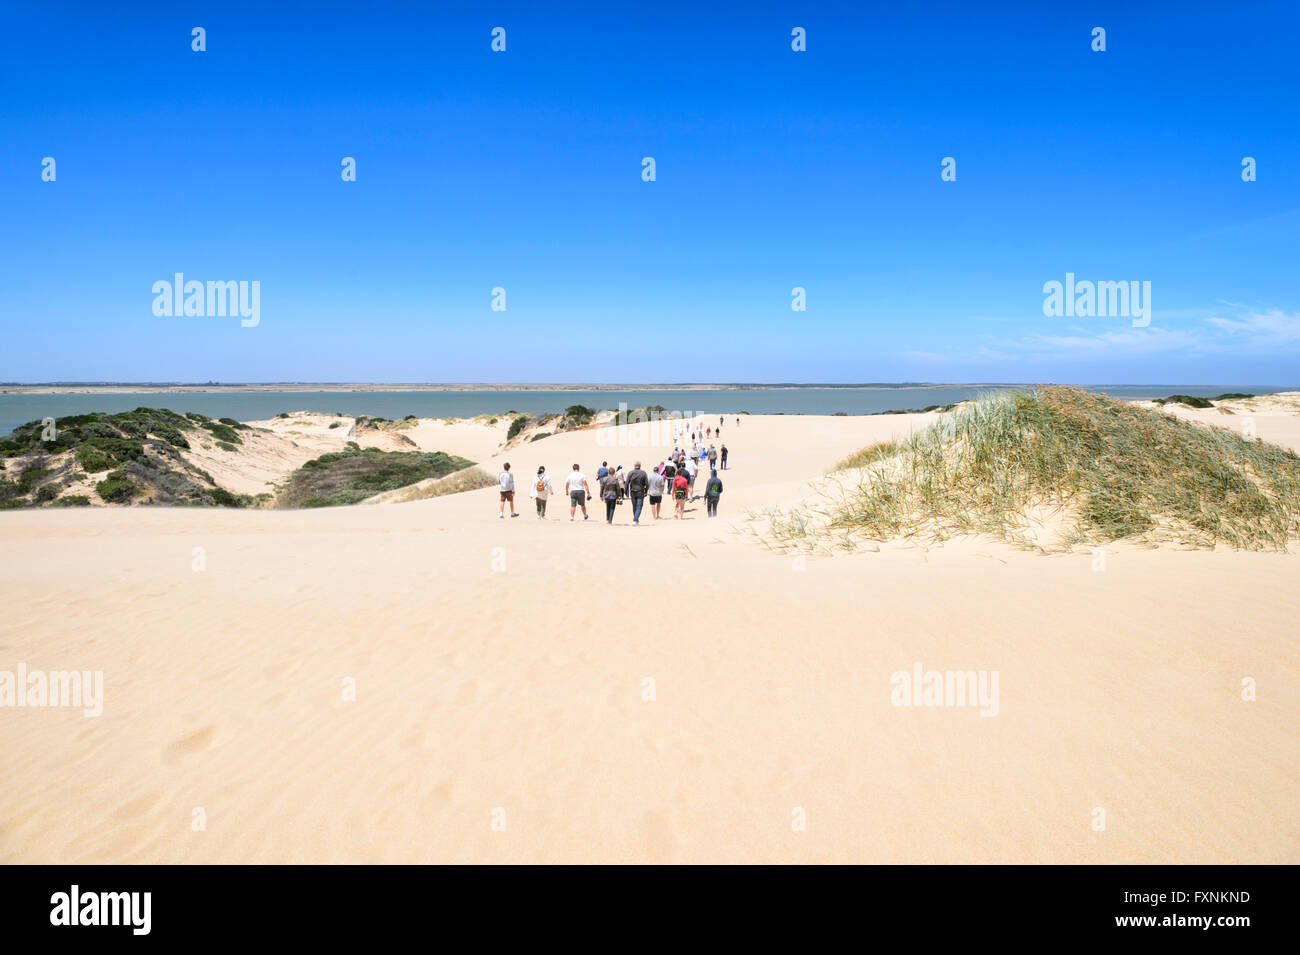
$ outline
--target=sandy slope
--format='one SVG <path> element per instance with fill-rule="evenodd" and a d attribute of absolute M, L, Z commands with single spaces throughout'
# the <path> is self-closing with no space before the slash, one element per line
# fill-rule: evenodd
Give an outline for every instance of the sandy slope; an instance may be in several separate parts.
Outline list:
<path fill-rule="evenodd" d="M 591 476 L 601 459 L 629 466 L 641 448 L 598 445 L 598 431 L 561 435 L 511 450 L 523 518 L 498 520 L 493 490 L 409 504 L 299 512 L 137 508 L 0 513 L 0 666 L 103 669 L 107 700 L 100 719 L 61 709 L 0 709 L 0 862 L 365 861 L 958 861 L 1299 862 L 1300 556 L 1109 549 L 1104 572 L 1086 554 L 1044 558 L 970 540 L 927 552 L 899 547 L 796 564 L 731 531 L 746 508 L 800 499 L 807 482 L 854 448 L 925 423 L 924 417 L 746 417 L 723 431 L 733 455 L 720 519 L 649 525 L 570 523 L 559 501 L 545 523 L 532 518 L 526 479 L 543 462 L 559 478 L 576 459 Z M 999 713 L 892 707 L 890 675 L 920 662 L 927 668 L 1000 671 Z M 1279 412 L 1255 415 L 1259 437 L 1297 445 L 1296 418 Z M 1240 700 L 1242 677 L 1258 681 L 1258 702 Z M 1091 829 L 1094 807 L 1107 810 L 1106 831 Z M 807 831 L 792 831 L 794 808 L 807 811 Z M 356 702 L 341 699 L 344 678 L 356 679 Z M 190 828 L 194 808 L 206 811 L 206 832 Z M 505 809 L 505 832 L 491 829 L 495 808 Z M 655 701 L 642 701 L 645 677 L 655 680 Z M 193 571 L 194 548 L 203 548 L 207 569 Z"/>

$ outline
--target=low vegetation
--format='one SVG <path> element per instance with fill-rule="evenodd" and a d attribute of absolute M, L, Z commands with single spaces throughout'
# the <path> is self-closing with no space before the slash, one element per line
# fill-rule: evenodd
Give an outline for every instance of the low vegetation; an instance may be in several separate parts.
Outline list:
<path fill-rule="evenodd" d="M 433 478 L 438 478 L 472 466 L 474 462 L 440 452 L 388 452 L 373 448 L 362 449 L 354 442 L 350 442 L 344 451 L 326 454 L 310 461 L 293 473 L 275 502 L 278 507 L 309 508 L 355 504 L 371 496 Z"/>
<path fill-rule="evenodd" d="M 475 466 L 455 472 L 437 480 L 411 487 L 384 500 L 388 503 L 406 503 L 495 486 L 497 482 L 496 478 L 479 467 Z"/>
<path fill-rule="evenodd" d="M 0 458 L 7 472 L 19 467 L 18 481 L 6 481 L 6 487 L 0 487 L 0 507 L 85 506 L 91 503 L 88 494 L 61 495 L 65 489 L 80 484 L 103 502 L 115 504 L 142 503 L 189 505 L 247 506 L 255 500 L 245 495 L 234 495 L 216 485 L 211 476 L 189 464 L 180 452 L 193 449 L 195 441 L 207 448 L 210 440 L 226 451 L 236 451 L 248 426 L 227 417 L 216 421 L 195 412 L 180 414 L 169 410 L 142 407 L 129 412 L 84 414 L 56 419 L 50 429 L 41 421 L 27 422 L 0 441 Z"/>
<path fill-rule="evenodd" d="M 1038 528 L 1052 522 L 1054 545 L 1063 547 L 1123 540 L 1150 542 L 1175 541 L 1202 548 L 1223 544 L 1247 550 L 1284 550 L 1300 533 L 1300 459 L 1293 452 L 1222 429 L 1193 423 L 1154 410 L 1073 388 L 1041 387 L 989 396 L 968 405 L 896 445 L 876 445 L 843 462 L 842 468 L 861 468 L 855 479 L 829 481 L 827 505 L 797 514 L 774 515 L 772 525 L 779 543 L 796 543 L 799 537 L 941 540 L 962 534 L 986 534 L 1024 546 L 1045 548 Z"/>

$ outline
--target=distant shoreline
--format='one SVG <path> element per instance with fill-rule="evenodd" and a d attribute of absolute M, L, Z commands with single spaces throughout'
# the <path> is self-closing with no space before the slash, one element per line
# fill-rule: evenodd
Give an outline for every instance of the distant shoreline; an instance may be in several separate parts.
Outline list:
<path fill-rule="evenodd" d="M 892 391 L 943 388 L 1008 388 L 1033 386 L 1031 382 L 923 382 L 843 384 L 827 383 L 636 383 L 620 384 L 459 383 L 411 384 L 290 382 L 270 383 L 105 383 L 52 382 L 48 383 L 0 383 L 0 394 L 10 395 L 33 394 L 207 394 L 312 392 L 349 394 L 427 392 L 592 392 L 695 391 L 870 390 Z M 1099 383 L 1077 385 L 1081 387 L 1181 387 L 1173 384 Z"/>

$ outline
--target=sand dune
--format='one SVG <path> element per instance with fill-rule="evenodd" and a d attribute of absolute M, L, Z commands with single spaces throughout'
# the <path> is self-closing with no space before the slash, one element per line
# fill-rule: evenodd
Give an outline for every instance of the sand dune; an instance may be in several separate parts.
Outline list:
<path fill-rule="evenodd" d="M 1104 571 L 1088 553 L 1047 558 L 972 539 L 929 550 L 900 546 L 803 562 L 768 551 L 743 532 L 747 511 L 804 499 L 808 483 L 854 449 L 928 423 L 934 416 L 870 417 L 748 417 L 723 429 L 732 457 L 719 520 L 693 505 L 686 522 L 631 527 L 624 506 L 615 526 L 569 521 L 562 501 L 539 523 L 524 489 L 539 463 L 561 480 L 570 466 L 657 460 L 667 448 L 604 444 L 623 430 L 570 432 L 497 454 L 485 435 L 462 429 L 487 457 L 450 444 L 494 473 L 507 458 L 518 475 L 520 519 L 498 521 L 492 489 L 408 504 L 307 511 L 124 508 L 0 513 L 0 665 L 104 671 L 104 715 L 91 719 L 74 709 L 0 708 L 0 860 L 7 862 L 691 862 L 1298 862 L 1300 556 L 1107 547 Z M 892 706 L 891 675 L 919 663 L 926 669 L 999 671 L 999 712 Z M 1254 414 L 1259 437 L 1300 447 L 1300 418 L 1279 409 Z M 1242 701 L 1242 679 L 1257 681 L 1258 700 Z"/>

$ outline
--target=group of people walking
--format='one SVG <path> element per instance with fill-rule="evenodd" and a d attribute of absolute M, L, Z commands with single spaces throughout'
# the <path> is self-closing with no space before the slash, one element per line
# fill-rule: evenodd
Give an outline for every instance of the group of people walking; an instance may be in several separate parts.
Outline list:
<path fill-rule="evenodd" d="M 612 524 L 619 504 L 630 501 L 633 525 L 639 525 L 644 508 L 648 502 L 652 519 L 659 521 L 664 497 L 669 497 L 673 504 L 672 519 L 684 519 L 686 504 L 698 498 L 695 490 L 697 475 L 707 466 L 709 473 L 703 488 L 707 516 L 716 517 L 723 486 L 717 467 L 727 468 L 728 450 L 724 444 L 720 450 L 711 445 L 707 448 L 697 445 L 688 450 L 675 448 L 670 456 L 647 472 L 639 459 L 627 473 L 620 464 L 612 468 L 605 460 L 596 471 L 597 494 L 605 506 L 606 523 Z M 591 484 L 576 462 L 562 486 L 569 497 L 571 522 L 580 509 L 584 520 L 590 519 L 586 504 L 593 496 Z M 548 502 L 556 491 L 544 466 L 538 469 L 530 494 L 535 503 L 537 519 L 545 517 Z M 504 520 L 506 503 L 510 504 L 510 517 L 518 517 L 514 504 L 515 482 L 507 462 L 499 475 L 500 508 L 499 515 Z"/>

